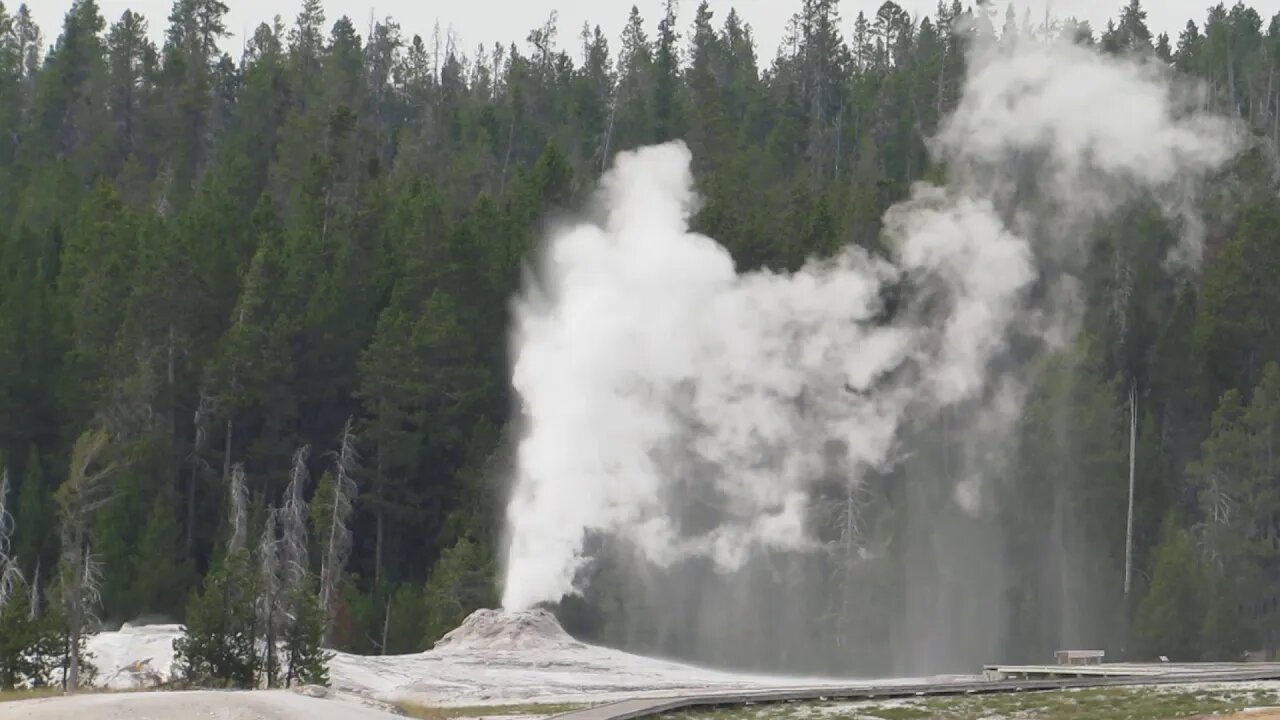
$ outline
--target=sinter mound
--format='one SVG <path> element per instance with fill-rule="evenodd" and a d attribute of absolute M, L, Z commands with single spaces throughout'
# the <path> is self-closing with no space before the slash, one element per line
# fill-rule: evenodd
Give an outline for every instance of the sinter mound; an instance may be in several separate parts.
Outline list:
<path fill-rule="evenodd" d="M 548 611 L 539 609 L 515 612 L 487 609 L 482 609 L 474 612 L 457 628 L 449 632 L 435 644 L 434 649 L 439 652 L 472 652 L 579 648 L 583 645 L 565 632 L 555 617 Z"/>

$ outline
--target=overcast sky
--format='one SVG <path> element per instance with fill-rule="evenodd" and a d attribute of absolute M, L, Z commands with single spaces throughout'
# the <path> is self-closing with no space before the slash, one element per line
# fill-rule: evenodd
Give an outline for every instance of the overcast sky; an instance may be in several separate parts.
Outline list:
<path fill-rule="evenodd" d="M 390 16 L 399 22 L 407 38 L 416 33 L 428 38 L 437 19 L 443 28 L 452 28 L 468 53 L 480 43 L 523 41 L 530 29 L 541 26 L 552 9 L 559 14 L 560 44 L 576 54 L 578 32 L 584 20 L 601 25 L 616 49 L 616 39 L 632 4 L 638 5 L 652 31 L 660 14 L 663 0 L 366 0 L 326 0 L 325 7 L 329 22 L 345 14 L 351 17 L 363 35 L 371 13 L 380 18 Z M 710 0 L 719 20 L 733 6 L 753 27 L 762 59 L 772 58 L 791 14 L 801 5 L 800 0 Z M 302 0 L 224 0 L 230 8 L 228 27 L 236 36 L 223 45 L 238 57 L 242 38 L 261 22 L 278 14 L 291 23 Z M 1055 16 L 1073 16 L 1088 20 L 1099 30 L 1127 0 L 1019 0 L 1014 7 L 1029 9 L 1042 18 L 1047 2 Z M 1188 19 L 1203 20 L 1207 8 L 1219 0 L 1145 0 L 1152 32 L 1166 31 L 1175 38 Z M 173 0 L 97 0 L 109 23 L 117 19 L 126 8 L 140 13 L 150 21 L 153 36 L 160 40 Z M 27 0 L 50 44 L 57 35 L 70 0 Z M 841 7 L 847 34 L 859 10 L 872 17 L 883 0 L 842 0 Z M 912 14 L 932 14 L 938 0 L 897 0 Z M 1280 0 L 1245 0 L 1268 20 L 1280 10 Z M 682 30 L 687 27 L 699 0 L 681 0 Z M 995 4 L 1003 10 L 1007 3 L 997 0 Z M 19 0 L 10 0 L 7 5 L 16 6 Z"/>

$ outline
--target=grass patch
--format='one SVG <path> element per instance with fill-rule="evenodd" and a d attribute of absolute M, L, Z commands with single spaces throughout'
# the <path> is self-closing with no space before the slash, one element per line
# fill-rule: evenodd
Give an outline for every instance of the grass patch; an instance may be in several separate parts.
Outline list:
<path fill-rule="evenodd" d="M 573 711 L 589 707 L 584 704 L 540 704 L 536 703 L 513 705 L 439 707 L 432 707 L 409 703 L 401 703 L 397 706 L 410 717 L 422 720 L 458 720 L 466 718 L 513 716 L 549 716 Z"/>
<path fill-rule="evenodd" d="M 1280 706 L 1280 688 L 1272 689 L 1218 687 L 1210 689 L 1164 688 L 1145 687 L 1050 691 L 906 699 L 889 701 L 802 703 L 764 705 L 669 713 L 663 716 L 664 720 L 922 720 L 927 717 L 942 720 L 991 720 L 1001 718 L 1027 720 L 1167 720 L 1233 712 L 1251 708 Z"/>
<path fill-rule="evenodd" d="M 933 717 L 932 713 L 912 706 L 907 705 L 905 706 L 883 708 L 877 711 L 876 717 L 880 720 L 922 720 Z"/>
<path fill-rule="evenodd" d="M 43 698 L 59 696 L 63 694 L 61 688 L 39 688 L 37 689 L 20 689 L 0 691 L 0 702 L 8 702 Z"/>

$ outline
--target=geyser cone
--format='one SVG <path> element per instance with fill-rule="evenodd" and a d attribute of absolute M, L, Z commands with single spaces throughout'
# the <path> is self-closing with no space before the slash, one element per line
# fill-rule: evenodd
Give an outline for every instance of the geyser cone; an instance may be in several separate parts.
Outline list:
<path fill-rule="evenodd" d="M 468 616 L 459 626 L 442 637 L 434 646 L 434 651 L 448 653 L 455 652 L 488 653 L 506 651 L 530 651 L 578 648 L 582 645 L 567 634 L 553 614 L 543 608 L 520 611 L 506 611 L 498 609 L 480 609 Z"/>

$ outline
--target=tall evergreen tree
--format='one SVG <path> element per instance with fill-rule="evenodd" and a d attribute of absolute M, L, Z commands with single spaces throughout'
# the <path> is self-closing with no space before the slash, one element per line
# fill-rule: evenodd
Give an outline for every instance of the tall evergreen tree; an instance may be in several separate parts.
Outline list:
<path fill-rule="evenodd" d="M 44 616 L 81 635 L 91 608 L 117 621 L 142 612 L 183 613 L 187 588 L 207 586 L 186 613 L 210 613 L 230 583 L 253 583 L 252 615 L 216 616 L 204 628 L 248 627 L 277 641 L 296 630 L 285 580 L 312 582 L 333 643 L 386 651 L 420 649 L 477 605 L 490 604 L 506 469 L 487 462 L 519 419 L 508 382 L 510 305 L 554 218 L 577 211 L 618 151 L 679 137 L 690 144 L 700 198 L 694 225 L 726 247 L 740 270 L 788 270 L 855 244 L 884 255 L 880 218 L 922 178 L 942 182 L 950 171 L 929 157 L 928 140 L 959 101 L 973 44 L 1057 35 L 1125 62 L 1164 63 L 1158 72 L 1203 86 L 1202 107 L 1231 117 L 1257 140 L 1207 188 L 1203 264 L 1174 278 L 1161 266 L 1180 229 L 1140 202 L 1103 227 L 1077 278 L 1087 299 L 1080 342 L 1031 370 L 1029 403 L 1009 432 L 1015 445 L 998 530 L 1063 555 L 1054 578 L 1034 552 L 1009 558 L 1012 575 L 1098 587 L 1087 602 L 1115 593 L 1124 520 L 1126 389 L 1135 383 L 1141 411 L 1136 467 L 1134 647 L 1149 655 L 1233 657 L 1242 646 L 1280 646 L 1274 575 L 1276 387 L 1280 202 L 1269 147 L 1280 139 L 1279 22 L 1242 3 L 1216 5 L 1172 37 L 1157 33 L 1144 2 L 1125 0 L 1100 38 L 1081 21 L 1030 27 L 1017 10 L 945 0 L 926 18 L 897 1 L 859 9 L 831 0 L 794 0 L 786 42 L 762 64 L 747 17 L 704 1 L 679 29 L 676 2 L 662 3 L 652 25 L 633 7 L 617 43 L 589 24 L 568 53 L 555 15 L 522 36 L 468 54 L 443 31 L 325 17 L 322 1 L 306 0 L 290 19 L 269 18 L 230 49 L 225 1 L 175 0 L 167 19 L 128 12 L 106 21 L 96 0 L 67 0 L 63 26 L 44 38 L 26 6 L 0 8 L 0 445 L 12 479 L 13 549 Z M 1049 594 L 1012 587 L 1011 636 L 1038 649 L 1077 612 Z M 825 606 L 821 627 L 842 642 L 886 642 L 892 626 L 844 594 Z M 359 497 L 343 510 L 340 472 L 324 476 L 319 458 L 342 451 L 348 417 L 364 451 Z M 274 652 L 191 672 L 241 683 L 289 680 L 291 663 Z M 888 605 L 901 587 L 886 561 L 864 571 L 833 560 L 820 570 L 845 589 L 868 577 Z M 594 629 L 624 639 L 620 584 L 590 600 L 604 609 Z M 73 464 L 77 439 L 90 426 L 108 433 L 98 462 Z M 815 499 L 814 518 L 850 517 L 847 492 Z M 72 489 L 114 462 L 129 466 L 87 494 Z M 102 594 L 53 591 L 85 586 L 102 569 Z M 21 674 L 0 657 L 0 681 Z M 243 637 L 217 651 L 249 653 Z M 148 34 L 158 22 L 166 29 L 158 49 Z M 318 487 L 289 481 L 316 472 Z M 299 446 L 316 452 L 294 463 Z"/>

